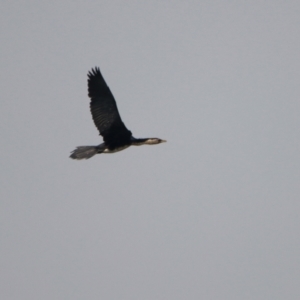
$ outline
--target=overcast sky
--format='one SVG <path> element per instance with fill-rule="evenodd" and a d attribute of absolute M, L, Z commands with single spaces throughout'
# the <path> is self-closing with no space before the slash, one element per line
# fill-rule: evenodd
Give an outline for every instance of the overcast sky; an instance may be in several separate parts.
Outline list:
<path fill-rule="evenodd" d="M 0 298 L 4 300 L 118 300 L 212 299 L 217 300 L 300 300 L 300 203 L 300 118 L 300 2 L 295 0 L 245 1 L 141 1 L 137 0 L 65 1 L 14 1 L 2 0 L 0 5 L 1 63 L 0 76 L 1 109 L 0 170 L 1 189 L 0 230 Z M 85 161 L 72 161 L 68 156 L 77 145 L 99 145 L 102 141 L 92 121 L 87 94 L 87 72 L 94 66 L 99 66 L 116 99 L 123 121 L 136 137 L 159 137 L 169 142 L 154 146 L 133 147 L 115 154 L 102 154 Z"/>

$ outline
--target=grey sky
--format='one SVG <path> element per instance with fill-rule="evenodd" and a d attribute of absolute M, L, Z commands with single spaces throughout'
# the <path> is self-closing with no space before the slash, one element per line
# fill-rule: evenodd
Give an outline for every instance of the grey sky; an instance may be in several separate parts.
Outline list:
<path fill-rule="evenodd" d="M 31 1 L 4 1 L 0 3 L 1 65 L 1 135 L 0 243 L 0 298 L 6 300 L 120 299 L 125 300 L 195 299 L 250 300 L 300 300 L 300 274 L 299 205 L 300 181 L 299 138 L 300 88 L 299 84 L 300 52 L 299 1 Z M 87 93 L 87 73 L 93 66 L 99 66 L 117 101 L 123 121 L 136 137 L 156 136 L 167 140 L 166 145 L 134 147 L 112 155 L 99 155 L 87 161 L 74 161 L 68 158 L 69 152 L 79 145 L 100 144 L 101 140 L 91 118 Z"/>

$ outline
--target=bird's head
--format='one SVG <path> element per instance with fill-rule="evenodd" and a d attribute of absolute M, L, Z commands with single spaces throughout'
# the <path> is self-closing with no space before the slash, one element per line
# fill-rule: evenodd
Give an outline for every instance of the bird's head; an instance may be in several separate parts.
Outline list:
<path fill-rule="evenodd" d="M 151 145 L 158 144 L 165 142 L 167 141 L 162 139 L 156 138 L 148 138 L 145 142 L 145 144 Z"/>

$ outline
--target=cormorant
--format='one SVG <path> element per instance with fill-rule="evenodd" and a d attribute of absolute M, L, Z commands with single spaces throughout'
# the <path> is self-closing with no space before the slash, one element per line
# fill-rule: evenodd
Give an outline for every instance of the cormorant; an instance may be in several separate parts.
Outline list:
<path fill-rule="evenodd" d="M 88 95 L 91 99 L 90 108 L 93 119 L 96 126 L 103 138 L 104 142 L 97 146 L 78 146 L 75 150 L 71 152 L 70 158 L 77 159 L 77 160 L 90 158 L 96 154 L 105 153 L 114 153 L 125 149 L 132 145 L 136 146 L 145 145 L 150 145 L 159 144 L 167 141 L 157 138 L 142 138 L 138 139 L 133 137 L 131 131 L 128 130 L 122 121 L 117 108 L 116 102 L 98 67 L 96 67 L 88 73 Z"/>

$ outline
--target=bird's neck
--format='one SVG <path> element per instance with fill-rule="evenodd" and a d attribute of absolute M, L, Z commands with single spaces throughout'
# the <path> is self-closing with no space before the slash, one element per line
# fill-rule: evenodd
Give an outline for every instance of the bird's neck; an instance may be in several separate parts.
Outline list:
<path fill-rule="evenodd" d="M 152 145 L 160 143 L 160 140 L 156 138 L 145 138 L 137 139 L 132 137 L 131 142 L 132 142 L 131 145 L 137 145 L 135 146 L 144 145 Z"/>
<path fill-rule="evenodd" d="M 132 140 L 132 145 L 136 145 L 137 146 L 147 144 L 148 139 L 146 138 L 136 138 L 132 137 L 131 142 Z"/>

